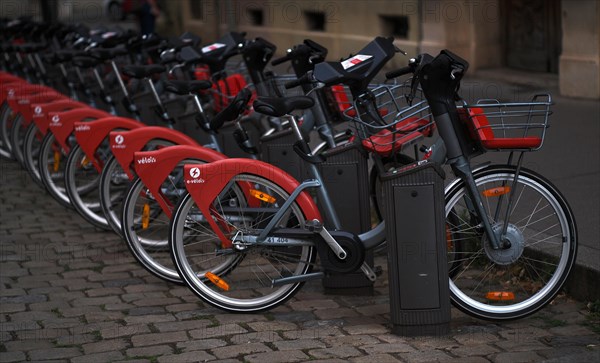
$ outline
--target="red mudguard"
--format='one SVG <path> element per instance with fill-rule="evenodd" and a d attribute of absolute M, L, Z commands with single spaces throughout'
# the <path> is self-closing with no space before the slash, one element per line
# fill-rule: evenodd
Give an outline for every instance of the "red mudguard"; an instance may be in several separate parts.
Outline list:
<path fill-rule="evenodd" d="M 46 104 L 58 101 L 67 98 L 67 97 L 59 93 L 41 93 L 38 94 L 27 96 L 20 99 L 17 103 L 17 109 L 12 109 L 14 110 L 22 115 L 23 119 L 23 126 L 26 127 L 32 122 L 33 113 L 36 110 L 31 107 L 32 104 Z"/>
<path fill-rule="evenodd" d="M 74 131 L 77 142 L 86 155 L 89 160 L 91 160 L 95 168 L 101 173 L 103 166 L 99 160 L 95 157 L 96 150 L 102 142 L 108 136 L 111 131 L 118 130 L 130 130 L 142 127 L 144 127 L 144 124 L 132 119 L 121 117 L 108 117 L 87 122 L 74 121 Z"/>
<path fill-rule="evenodd" d="M 134 168 L 138 176 L 156 199 L 165 214 L 170 218 L 174 207 L 167 199 L 162 197 L 161 186 L 169 174 L 177 165 L 180 162 L 187 159 L 191 159 L 208 162 L 226 159 L 226 156 L 216 151 L 202 146 L 178 145 L 151 151 L 140 151 L 134 153 Z"/>
<path fill-rule="evenodd" d="M 62 112 L 52 112 L 48 113 L 49 122 L 48 127 L 49 131 L 53 133 L 57 141 L 67 154 L 70 150 L 70 145 L 68 145 L 67 140 L 73 131 L 74 126 L 74 122 L 89 119 L 95 119 L 107 117 L 111 115 L 104 111 L 93 108 L 80 108 Z"/>
<path fill-rule="evenodd" d="M 19 99 L 28 95 L 31 95 L 43 93 L 56 93 L 56 90 L 45 86 L 39 85 L 33 85 L 26 83 L 19 83 L 15 84 L 12 84 L 7 87 L 3 89 L 3 96 L 5 101 L 7 101 L 13 112 L 17 106 L 17 102 Z"/>
<path fill-rule="evenodd" d="M 231 241 L 218 226 L 211 213 L 211 208 L 214 201 L 233 177 L 240 174 L 251 174 L 261 176 L 274 182 L 290 194 L 299 186 L 299 182 L 291 176 L 275 166 L 256 160 L 235 158 L 222 160 L 207 164 L 189 164 L 184 166 L 184 179 L 186 188 L 209 223 L 214 231 L 219 237 L 224 248 L 231 248 Z M 315 220 L 322 221 L 320 213 L 311 197 L 306 192 L 302 192 L 296 200 L 298 204 L 304 213 L 307 220 Z"/>
<path fill-rule="evenodd" d="M 109 140 L 112 153 L 131 180 L 135 177 L 132 174 L 130 168 L 133 162 L 134 152 L 141 151 L 151 140 L 164 140 L 179 145 L 190 145 L 199 146 L 195 140 L 178 131 L 162 127 L 154 126 L 145 127 L 130 131 L 114 131 L 110 132 Z"/>
<path fill-rule="evenodd" d="M 38 103 L 31 104 L 30 107 L 33 111 L 32 112 L 32 120 L 36 125 L 41 132 L 45 135 L 47 131 L 48 127 L 49 120 L 47 116 L 49 112 L 62 112 L 77 108 L 90 107 L 89 105 L 70 99 L 62 99 L 50 103 L 36 104 Z"/>

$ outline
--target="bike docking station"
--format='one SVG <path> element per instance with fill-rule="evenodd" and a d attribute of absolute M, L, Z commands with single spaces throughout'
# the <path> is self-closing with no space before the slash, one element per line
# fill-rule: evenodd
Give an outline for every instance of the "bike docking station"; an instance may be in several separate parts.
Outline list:
<path fill-rule="evenodd" d="M 386 237 L 388 244 L 388 266 L 390 301 L 390 312 L 393 334 L 405 336 L 420 336 L 425 335 L 438 336 L 448 334 L 450 322 L 450 306 L 445 217 L 444 181 L 445 177 L 444 171 L 435 163 L 425 160 L 405 166 L 382 175 L 383 198 L 386 202 L 383 208 L 386 224 Z M 390 219 L 385 216 L 395 216 Z"/>

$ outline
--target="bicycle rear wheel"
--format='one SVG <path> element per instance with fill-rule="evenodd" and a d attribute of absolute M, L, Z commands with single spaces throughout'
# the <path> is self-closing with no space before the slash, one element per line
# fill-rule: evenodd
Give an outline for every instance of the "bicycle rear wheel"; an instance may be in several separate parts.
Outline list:
<path fill-rule="evenodd" d="M 316 253 L 314 243 L 310 240 L 293 243 L 286 241 L 264 245 L 237 241 L 232 248 L 223 248 L 215 232 L 204 223 L 205 218 L 196 205 L 193 199 L 188 193 L 178 206 L 172 220 L 170 234 L 171 250 L 175 264 L 181 276 L 195 294 L 209 304 L 231 312 L 255 312 L 273 308 L 289 299 L 299 290 L 303 283 L 291 281 L 285 284 L 273 284 L 277 280 L 302 275 L 311 271 Z M 213 218 L 220 224 L 230 239 L 257 236 L 267 224 L 289 196 L 282 188 L 266 179 L 254 175 L 242 174 L 234 178 L 213 203 Z M 276 226 L 282 228 L 303 228 L 305 220 L 303 210 L 294 202 L 288 211 Z M 231 188 L 236 185 L 251 187 L 242 200 Z M 255 198 L 252 203 L 246 202 L 245 198 Z"/>
<path fill-rule="evenodd" d="M 14 120 L 11 129 L 9 137 L 12 150 L 13 157 L 24 167 L 23 143 L 27 129 L 24 125 L 24 121 L 23 117 L 20 113 Z"/>
<path fill-rule="evenodd" d="M 566 280 L 575 260 L 577 248 L 577 231 L 572 212 L 565 199 L 551 183 L 539 175 L 527 169 L 522 169 L 514 186 L 515 169 L 507 166 L 487 167 L 473 174 L 494 232 L 500 237 L 504 225 L 510 191 L 514 192 L 514 202 L 508 214 L 508 222 L 505 237 L 511 243 L 508 249 L 493 250 L 480 224 L 480 219 L 474 212 L 464 183 L 460 181 L 451 186 L 446 194 L 447 235 L 453 237 L 447 244 L 454 247 L 448 249 L 450 292 L 453 303 L 460 309 L 478 318 L 495 319 L 513 319 L 520 318 L 538 311 L 554 298 Z"/>

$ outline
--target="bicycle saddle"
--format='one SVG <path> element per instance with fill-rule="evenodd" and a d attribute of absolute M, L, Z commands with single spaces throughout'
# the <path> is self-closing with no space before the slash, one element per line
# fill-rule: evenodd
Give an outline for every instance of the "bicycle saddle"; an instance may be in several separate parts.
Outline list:
<path fill-rule="evenodd" d="M 165 89 L 170 92 L 180 95 L 184 95 L 196 92 L 200 90 L 204 90 L 209 88 L 213 85 L 210 81 L 202 80 L 187 81 L 173 80 L 165 82 Z"/>
<path fill-rule="evenodd" d="M 129 50 L 123 47 L 116 48 L 109 48 L 111 49 L 103 48 L 97 48 L 90 50 L 90 55 L 95 58 L 103 61 L 115 58 L 115 57 L 128 54 Z"/>
<path fill-rule="evenodd" d="M 254 111 L 270 116 L 277 117 L 283 116 L 297 109 L 306 109 L 312 107 L 314 104 L 314 100 L 307 96 L 295 96 L 291 97 L 278 98 L 272 97 L 260 97 L 253 103 Z"/>
<path fill-rule="evenodd" d="M 100 59 L 94 58 L 87 56 L 76 56 L 78 57 L 73 57 L 72 60 L 73 64 L 77 67 L 84 68 L 92 68 L 103 62 Z"/>
<path fill-rule="evenodd" d="M 135 65 L 130 65 L 123 67 L 123 73 L 127 76 L 140 79 L 145 78 L 157 73 L 162 73 L 166 70 L 165 66 L 158 64 L 152 64 L 150 65 L 143 65 L 139 66 Z"/>
<path fill-rule="evenodd" d="M 252 96 L 252 92 L 247 88 L 243 88 L 235 97 L 229 104 L 228 106 L 216 115 L 210 120 L 210 128 L 216 131 L 227 121 L 235 120 L 238 116 L 242 113 L 249 102 Z"/>

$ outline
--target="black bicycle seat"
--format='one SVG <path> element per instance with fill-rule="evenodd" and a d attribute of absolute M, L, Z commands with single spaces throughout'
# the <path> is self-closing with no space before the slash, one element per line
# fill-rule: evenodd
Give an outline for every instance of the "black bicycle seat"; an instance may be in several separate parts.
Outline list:
<path fill-rule="evenodd" d="M 158 64 L 153 64 L 149 65 L 130 65 L 123 67 L 123 73 L 128 76 L 139 79 L 145 78 L 150 76 L 154 74 L 161 73 L 165 72 L 166 70 L 165 66 Z"/>
<path fill-rule="evenodd" d="M 103 61 L 115 58 L 119 56 L 128 54 L 129 50 L 121 46 L 116 48 L 97 48 L 90 50 L 89 54 L 93 57 L 99 59 Z"/>
<path fill-rule="evenodd" d="M 311 108 L 314 104 L 314 100 L 307 96 L 295 96 L 291 97 L 285 97 L 281 98 L 269 97 L 259 97 L 253 104 L 254 109 L 255 111 L 269 116 L 278 117 L 286 115 L 295 110 Z"/>
<path fill-rule="evenodd" d="M 72 62 L 76 67 L 85 68 L 92 68 L 103 62 L 101 60 L 87 56 L 77 56 L 72 58 Z"/>
<path fill-rule="evenodd" d="M 230 102 L 228 106 L 216 115 L 210 120 L 210 128 L 216 131 L 227 121 L 235 120 L 244 110 L 252 97 L 252 93 L 249 89 L 245 88 L 238 93 L 234 99 Z"/>
<path fill-rule="evenodd" d="M 166 82 L 165 83 L 165 89 L 170 92 L 181 95 L 184 95 L 197 92 L 200 90 L 204 90 L 209 88 L 213 85 L 210 81 L 202 80 L 185 81 L 175 80 L 171 80 Z"/>

